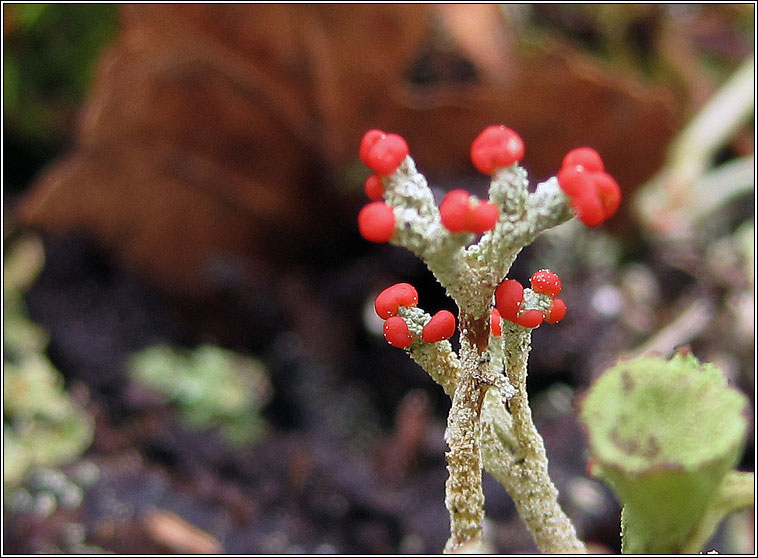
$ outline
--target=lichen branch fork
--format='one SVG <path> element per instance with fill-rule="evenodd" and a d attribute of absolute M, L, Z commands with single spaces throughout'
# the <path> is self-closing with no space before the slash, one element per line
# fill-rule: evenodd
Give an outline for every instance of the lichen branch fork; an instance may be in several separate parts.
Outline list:
<path fill-rule="evenodd" d="M 415 342 L 435 343 L 449 339 L 454 335 L 456 328 L 455 316 L 449 310 L 441 310 L 425 320 L 420 335 L 414 335 L 405 318 L 398 315 L 403 309 L 416 308 L 418 303 L 418 295 L 416 289 L 408 283 L 398 283 L 387 288 L 377 295 L 375 302 L 375 311 L 380 318 L 384 319 L 383 334 L 388 343 L 394 347 L 405 348 Z M 425 319 L 428 314 L 424 314 Z"/>
<path fill-rule="evenodd" d="M 453 399 L 447 425 L 448 477 L 445 502 L 449 512 L 451 533 L 445 552 L 486 551 L 482 541 L 483 501 L 481 475 L 484 462 L 511 494 L 540 550 L 578 552 L 585 549 L 557 501 L 557 492 L 547 474 L 547 462 L 541 438 L 532 424 L 525 387 L 526 368 L 531 330 L 545 322 L 555 324 L 564 318 L 568 309 L 559 296 L 563 285 L 557 274 L 546 268 L 532 274 L 529 289 L 507 276 L 516 255 L 541 232 L 576 216 L 588 226 L 596 226 L 616 213 L 621 197 L 618 185 L 606 171 L 598 153 L 589 147 L 575 148 L 564 157 L 557 177 L 542 183 L 530 194 L 525 171 L 518 165 L 525 155 L 524 144 L 518 133 L 500 124 L 487 127 L 472 142 L 470 156 L 475 169 L 491 176 L 489 199 L 481 200 L 460 187 L 447 192 L 438 207 L 424 177 L 416 169 L 406 141 L 401 136 L 372 128 L 361 138 L 359 158 L 373 171 L 363 186 L 370 201 L 358 214 L 358 231 L 367 240 L 378 243 L 389 242 L 407 248 L 422 259 L 458 307 L 459 350 L 457 355 L 448 341 L 456 332 L 456 319 L 452 312 L 443 309 L 431 316 L 418 307 L 419 296 L 413 285 L 398 282 L 377 295 L 374 309 L 384 321 L 383 334 L 389 344 L 407 351 Z M 485 402 L 490 387 L 500 394 L 500 405 Z M 510 473 L 491 460 L 494 455 L 511 464 Z M 492 437 L 491 424 L 499 424 L 499 435 Z M 520 483 L 523 474 L 532 479 L 527 486 Z M 510 413 L 502 404 L 510 400 Z M 516 455 L 529 457 L 524 461 L 516 460 Z"/>
<path fill-rule="evenodd" d="M 374 129 L 367 132 L 362 139 L 359 151 L 360 158 L 374 173 L 367 178 L 365 184 L 366 196 L 375 201 L 362 208 L 358 218 L 360 232 L 368 241 L 381 243 L 389 241 L 393 237 L 395 221 L 391 206 L 382 201 L 385 190 L 385 182 L 409 155 L 408 143 L 401 136 Z M 581 147 L 572 150 L 565 156 L 557 176 L 560 185 L 577 217 L 589 226 L 597 226 L 615 213 L 620 203 L 621 195 L 618 184 L 605 170 L 602 160 L 593 148 Z M 455 233 L 469 232 L 480 235 L 494 228 L 500 216 L 497 205 L 491 201 L 479 201 L 465 190 L 457 189 L 448 193 L 440 206 L 441 221 L 448 231 Z M 475 167 L 483 173 L 492 175 L 521 161 L 524 155 L 524 144 L 516 132 L 504 126 L 489 126 L 471 144 L 471 160 Z"/>

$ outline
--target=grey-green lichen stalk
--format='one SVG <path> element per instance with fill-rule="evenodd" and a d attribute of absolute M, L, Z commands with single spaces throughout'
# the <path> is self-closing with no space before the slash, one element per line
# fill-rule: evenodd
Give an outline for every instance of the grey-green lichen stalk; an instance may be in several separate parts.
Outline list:
<path fill-rule="evenodd" d="M 449 473 L 445 502 L 450 515 L 451 533 L 445 552 L 481 552 L 484 506 L 481 478 L 483 466 L 508 490 L 542 553 L 582 553 L 586 550 L 557 500 L 557 491 L 549 477 L 543 441 L 533 424 L 526 391 L 526 366 L 530 347 L 531 329 L 503 320 L 502 337 L 490 333 L 490 319 L 495 289 L 503 281 L 518 253 L 541 232 L 573 217 L 569 200 L 554 177 L 540 184 L 529 194 L 526 172 L 516 164 L 494 172 L 488 194 L 500 213 L 496 225 L 477 240 L 473 232 L 452 233 L 444 227 L 432 192 L 409 155 L 394 172 L 384 179 L 384 200 L 393 210 L 396 228 L 390 243 L 405 247 L 422 259 L 459 308 L 460 349 L 457 356 L 449 342 L 424 343 L 418 335 L 431 317 L 418 308 L 400 307 L 399 312 L 415 338 L 406 349 L 412 359 L 428 372 L 452 400 L 446 434 L 449 450 L 446 455 Z M 549 310 L 552 298 L 525 288 L 522 309 Z"/>
<path fill-rule="evenodd" d="M 443 226 L 433 195 L 424 176 L 417 171 L 413 160 L 409 155 L 393 174 L 386 179 L 384 197 L 387 204 L 393 208 L 396 220 L 395 233 L 390 242 L 408 249 L 424 261 L 451 298 L 471 315 L 480 316 L 491 308 L 494 289 L 503 280 L 521 249 L 531 243 L 539 233 L 568 220 L 573 216 L 568 199 L 554 177 L 538 185 L 534 193 L 529 193 L 526 172 L 517 165 L 498 170 L 494 175 L 489 190 L 489 198 L 500 208 L 500 217 L 494 229 L 484 234 L 477 243 L 471 243 L 476 237 L 471 233 L 452 233 Z"/>

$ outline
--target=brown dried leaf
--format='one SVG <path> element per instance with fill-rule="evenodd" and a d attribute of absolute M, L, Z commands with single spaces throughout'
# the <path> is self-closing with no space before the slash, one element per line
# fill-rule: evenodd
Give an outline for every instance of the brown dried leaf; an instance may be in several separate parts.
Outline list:
<path fill-rule="evenodd" d="M 130 265 L 171 288 L 198 293 L 213 287 L 213 270 L 219 265 L 244 266 L 251 256 L 297 251 L 297 240 L 330 216 L 308 185 L 315 155 L 341 149 L 343 160 L 349 143 L 341 134 L 339 121 L 362 109 L 341 110 L 376 84 L 398 80 L 390 57 L 408 47 L 424 27 L 423 7 L 258 5 L 196 5 L 123 5 L 121 38 L 102 62 L 96 83 L 82 117 L 76 151 L 41 177 L 18 211 L 22 221 L 53 231 L 84 230 Z M 393 49 L 377 50 L 375 57 L 364 56 L 370 48 L 386 40 L 393 37 Z M 364 49 L 353 53 L 356 44 Z"/>
<path fill-rule="evenodd" d="M 93 91 L 83 113 L 75 152 L 44 173 L 21 205 L 19 215 L 23 222 L 53 231 L 84 230 L 123 261 L 172 289 L 198 294 L 218 288 L 218 269 L 231 266 L 250 276 L 255 259 L 283 263 L 286 254 L 297 260 L 334 218 L 336 190 L 323 184 L 330 174 L 356 162 L 356 145 L 366 128 L 377 127 L 405 134 L 421 169 L 433 177 L 458 176 L 474 173 L 467 156 L 471 139 L 487 124 L 502 122 L 519 131 L 527 145 L 526 165 L 537 179 L 553 174 L 566 150 L 585 143 L 598 149 L 623 188 L 642 182 L 658 167 L 676 119 L 666 91 L 640 84 L 636 77 L 608 75 L 585 57 L 561 44 L 548 45 L 536 52 L 517 51 L 497 10 L 487 6 L 463 7 L 420 5 L 123 5 L 121 39 L 102 61 Z M 443 68 L 430 83 L 413 84 L 413 69 L 428 63 L 425 52 L 474 71 L 462 77 Z"/>

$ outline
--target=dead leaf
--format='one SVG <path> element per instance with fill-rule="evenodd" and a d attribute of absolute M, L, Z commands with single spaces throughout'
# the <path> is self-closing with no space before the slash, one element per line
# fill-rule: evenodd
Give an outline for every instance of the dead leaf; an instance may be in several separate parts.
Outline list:
<path fill-rule="evenodd" d="M 588 144 L 599 150 L 624 189 L 647 179 L 659 165 L 678 118 L 665 89 L 643 84 L 637 76 L 611 74 L 568 46 L 557 43 L 530 50 L 521 48 L 496 8 L 484 6 L 382 5 L 122 5 L 122 31 L 119 39 L 102 61 L 76 137 L 76 150 L 42 175 L 19 206 L 20 221 L 51 232 L 85 231 L 124 263 L 174 291 L 195 296 L 217 290 L 229 272 L 252 278 L 264 262 L 275 267 L 302 260 L 335 222 L 350 223 L 354 217 L 354 206 L 341 200 L 333 179 L 357 162 L 356 149 L 364 130 L 377 127 L 405 134 L 421 170 L 433 178 L 474 175 L 467 153 L 472 139 L 486 125 L 502 122 L 519 131 L 528 146 L 524 163 L 537 179 L 554 174 L 566 150 Z M 427 64 L 426 52 L 451 65 L 452 71 L 431 72 L 431 82 L 414 83 L 414 71 Z"/>

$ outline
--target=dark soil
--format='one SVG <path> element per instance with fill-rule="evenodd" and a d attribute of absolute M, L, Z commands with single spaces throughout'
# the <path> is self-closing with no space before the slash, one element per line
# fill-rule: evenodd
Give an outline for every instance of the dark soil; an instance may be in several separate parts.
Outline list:
<path fill-rule="evenodd" d="M 77 521 L 86 527 L 86 543 L 119 553 L 182 552 L 151 534 L 146 525 L 156 510 L 171 512 L 217 539 L 226 553 L 438 553 L 448 535 L 444 495 L 445 470 L 443 431 L 447 402 L 439 388 L 401 352 L 392 350 L 361 326 L 361 310 L 371 284 L 368 269 L 381 269 L 418 284 L 429 309 L 446 304 L 441 292 L 411 256 L 390 247 L 332 269 L 298 274 L 284 272 L 278 288 L 226 293 L 227 300 L 178 301 L 119 268 L 78 237 L 47 239 L 47 264 L 28 296 L 31 316 L 50 332 L 49 354 L 73 393 L 83 396 L 96 419 L 95 442 L 84 457 L 100 468 L 99 480 L 86 490 L 82 505 L 74 511 L 60 510 L 44 520 L 27 513 L 6 519 L 6 552 L 26 553 L 64 546 L 64 525 Z M 124 363 L 135 350 L 161 342 L 188 347 L 209 341 L 260 357 L 266 365 L 276 394 L 263 413 L 271 432 L 261 443 L 240 450 L 228 447 L 212 432 L 194 432 L 181 425 L 174 411 L 128 380 Z M 585 540 L 618 550 L 618 509 L 601 484 L 585 480 L 583 437 L 561 390 L 551 389 L 556 380 L 573 382 L 559 355 L 550 369 L 535 372 L 535 413 L 550 455 L 552 472 L 566 507 Z M 486 475 L 485 486 L 488 530 L 497 552 L 533 552 L 535 548 L 502 486 Z M 588 489 L 596 497 L 589 510 L 581 497 Z M 421 441 L 406 444 L 421 427 Z"/>

